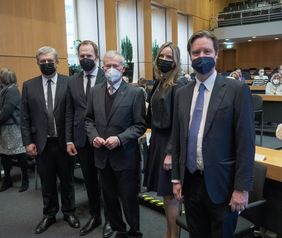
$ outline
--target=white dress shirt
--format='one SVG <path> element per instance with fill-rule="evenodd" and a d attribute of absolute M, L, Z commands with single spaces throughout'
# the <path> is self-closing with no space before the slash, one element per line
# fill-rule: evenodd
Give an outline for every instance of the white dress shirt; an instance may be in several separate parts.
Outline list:
<path fill-rule="evenodd" d="M 112 85 L 107 82 L 107 87 L 108 91 L 110 91 L 110 87 L 113 86 L 113 94 L 118 90 L 122 82 L 122 77 L 120 80 L 113 85 Z"/>
<path fill-rule="evenodd" d="M 56 73 L 51 79 L 51 88 L 52 94 L 53 110 L 55 105 L 56 88 L 57 84 L 58 74 Z M 46 108 L 48 111 L 48 92 L 47 94 L 48 88 L 48 80 L 50 80 L 42 75 L 42 82 L 44 94 Z M 57 136 L 57 132 L 55 118 L 54 116 L 54 122 L 55 136 Z"/>
<path fill-rule="evenodd" d="M 91 88 L 95 85 L 96 81 L 96 79 L 98 71 L 98 67 L 96 66 L 94 70 L 89 74 L 85 74 L 87 73 L 83 72 L 83 80 L 84 92 L 86 95 L 86 89 L 88 80 L 87 75 L 91 75 L 92 76 L 91 79 Z"/>
<path fill-rule="evenodd" d="M 216 70 L 210 77 L 206 79 L 203 83 L 205 85 L 206 89 L 204 93 L 204 101 L 202 117 L 199 130 L 197 142 L 197 168 L 200 170 L 204 170 L 203 158 L 202 151 L 202 145 L 204 130 L 206 121 L 207 113 L 211 95 L 214 85 L 217 74 Z M 195 84 L 192 100 L 191 106 L 190 117 L 191 119 L 192 118 L 198 94 L 199 87 L 202 82 L 197 79 L 197 76 L 196 79 L 196 86 Z M 192 121 L 190 118 L 190 122 L 189 126 L 190 128 L 191 122 Z"/>

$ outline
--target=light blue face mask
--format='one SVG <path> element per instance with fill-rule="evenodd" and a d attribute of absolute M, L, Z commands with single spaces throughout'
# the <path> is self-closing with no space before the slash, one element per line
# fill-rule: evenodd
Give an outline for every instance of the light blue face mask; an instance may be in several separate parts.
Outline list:
<path fill-rule="evenodd" d="M 118 82 L 121 78 L 122 77 L 122 73 L 118 70 L 112 67 L 105 72 L 105 76 L 109 84 L 113 85 Z"/>

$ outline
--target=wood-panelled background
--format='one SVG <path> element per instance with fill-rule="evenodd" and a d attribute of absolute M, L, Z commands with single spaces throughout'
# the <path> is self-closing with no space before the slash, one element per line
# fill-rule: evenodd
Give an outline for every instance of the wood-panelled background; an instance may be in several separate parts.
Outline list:
<path fill-rule="evenodd" d="M 282 40 L 270 40 L 266 41 L 248 42 L 243 43 L 239 43 L 234 45 L 233 54 L 230 54 L 230 50 L 224 49 L 225 50 L 220 50 L 219 55 L 217 67 L 220 71 L 232 70 L 237 67 L 244 68 L 254 68 L 269 67 L 273 69 L 282 64 Z M 231 61 L 234 62 L 234 68 L 231 68 Z M 228 60 L 228 62 L 224 61 Z"/>
<path fill-rule="evenodd" d="M 58 51 L 60 63 L 58 71 L 61 73 L 68 74 L 66 36 L 65 12 L 64 5 L 64 0 L 50 0 L 46 1 L 40 0 L 0 0 L 0 67 L 7 67 L 15 71 L 18 78 L 19 88 L 21 89 L 23 81 L 38 75 L 41 74 L 36 64 L 35 55 L 37 49 L 45 45 L 53 46 Z"/>

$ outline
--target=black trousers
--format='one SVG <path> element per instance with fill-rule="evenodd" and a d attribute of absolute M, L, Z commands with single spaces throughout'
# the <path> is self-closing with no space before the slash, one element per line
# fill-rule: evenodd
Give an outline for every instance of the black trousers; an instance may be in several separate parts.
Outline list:
<path fill-rule="evenodd" d="M 100 198 L 101 200 L 101 195 L 98 176 L 98 171 L 96 167 L 95 168 L 94 155 L 94 151 L 93 147 L 91 147 L 89 143 L 86 143 L 85 147 L 79 148 L 77 148 L 78 154 L 78 158 L 82 171 L 84 179 L 84 181 L 87 193 L 89 206 L 89 211 L 91 216 L 100 216 L 101 210 L 101 205 Z"/>
<path fill-rule="evenodd" d="M 207 192 L 203 174 L 202 174 L 197 171 L 192 175 L 186 168 L 183 190 L 185 211 L 189 232 L 190 238 L 229 238 L 233 237 L 233 233 L 236 227 L 237 222 L 238 214 L 237 212 L 231 212 L 229 204 L 229 200 L 224 203 L 220 204 L 216 204 L 211 201 Z"/>
<path fill-rule="evenodd" d="M 104 197 L 105 202 L 108 210 L 108 218 L 110 223 L 113 230 L 118 232 L 120 237 L 142 237 L 142 233 L 138 230 L 140 230 L 139 204 L 138 203 L 138 169 L 115 171 L 112 169 L 109 163 L 107 163 L 106 167 L 100 171 L 101 175 L 102 189 Z M 122 217 L 122 209 L 123 207 L 123 212 L 130 229 L 126 232 L 126 225 Z"/>
<path fill-rule="evenodd" d="M 59 141 L 55 138 L 48 138 L 46 145 L 41 155 L 38 156 L 37 160 L 38 170 L 41 180 L 43 203 L 44 206 L 43 211 L 44 216 L 52 217 L 56 215 L 59 210 L 58 194 L 57 187 L 57 176 L 60 181 L 61 203 L 62 205 L 61 209 L 64 214 L 67 215 L 73 214 L 75 210 L 75 204 L 74 181 L 74 158 L 68 156 L 67 152 L 59 146 Z"/>

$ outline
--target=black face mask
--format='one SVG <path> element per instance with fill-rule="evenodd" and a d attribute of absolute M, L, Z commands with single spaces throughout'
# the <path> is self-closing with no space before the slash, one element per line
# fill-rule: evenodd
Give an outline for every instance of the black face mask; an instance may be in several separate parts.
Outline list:
<path fill-rule="evenodd" d="M 95 66 L 95 61 L 91 59 L 85 58 L 84 58 L 80 60 L 80 64 L 81 66 L 84 71 L 91 71 Z"/>
<path fill-rule="evenodd" d="M 49 76 L 50 75 L 54 74 L 56 72 L 55 65 L 54 63 L 42 63 L 44 64 L 40 64 L 40 69 L 42 74 L 45 75 Z"/>
<path fill-rule="evenodd" d="M 157 66 L 159 70 L 163 73 L 167 73 L 168 72 L 174 68 L 174 63 L 173 61 L 165 60 L 159 58 L 157 61 Z"/>
<path fill-rule="evenodd" d="M 198 57 L 192 61 L 192 66 L 194 69 L 194 70 L 203 75 L 209 73 L 215 65 L 215 61 L 214 58 L 210 57 Z"/>

